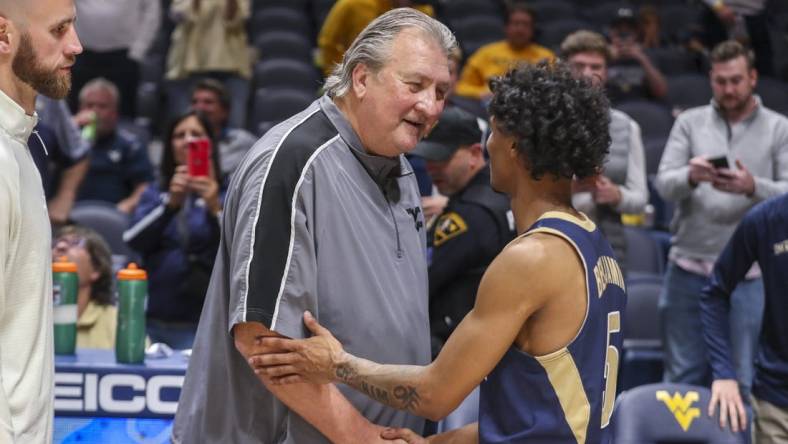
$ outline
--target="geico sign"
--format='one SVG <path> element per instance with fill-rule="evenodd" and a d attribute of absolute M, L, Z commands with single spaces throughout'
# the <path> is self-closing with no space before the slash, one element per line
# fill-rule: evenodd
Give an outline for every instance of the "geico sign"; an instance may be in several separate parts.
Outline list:
<path fill-rule="evenodd" d="M 177 399 L 166 401 L 162 399 L 162 393 L 164 389 L 181 389 L 184 379 L 184 375 L 155 375 L 146 380 L 142 375 L 132 374 L 59 373 L 55 374 L 54 406 L 56 411 L 67 412 L 95 412 L 100 411 L 119 414 L 137 414 L 147 410 L 154 414 L 173 415 L 177 408 Z M 120 397 L 116 399 L 115 395 L 117 391 L 124 391 L 127 396 Z"/>

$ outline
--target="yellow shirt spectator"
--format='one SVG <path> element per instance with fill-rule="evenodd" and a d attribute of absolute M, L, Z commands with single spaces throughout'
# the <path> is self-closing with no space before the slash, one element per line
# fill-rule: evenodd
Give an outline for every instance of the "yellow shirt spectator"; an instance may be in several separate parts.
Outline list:
<path fill-rule="evenodd" d="M 532 43 L 519 50 L 515 50 L 505 39 L 481 47 L 468 59 L 455 89 L 456 95 L 480 99 L 491 93 L 487 82 L 492 78 L 503 74 L 519 62 L 536 63 L 545 59 L 552 61 L 555 57 L 552 51 L 540 45 Z"/>
<path fill-rule="evenodd" d="M 52 242 L 52 258 L 65 257 L 77 266 L 78 283 L 77 306 L 78 313 L 76 347 L 81 348 L 114 349 L 117 324 L 117 309 L 112 303 L 113 285 L 111 249 L 99 233 L 87 227 L 74 225 L 68 225 L 61 228 Z"/>
<path fill-rule="evenodd" d="M 165 77 L 171 80 L 183 79 L 191 75 L 209 72 L 226 72 L 245 78 L 251 78 L 251 63 L 247 47 L 248 41 L 245 24 L 251 13 L 251 0 L 236 0 L 232 2 L 225 0 L 173 0 L 170 7 L 170 15 L 176 23 L 171 39 L 171 43 L 167 57 Z"/>
<path fill-rule="evenodd" d="M 326 77 L 330 74 L 336 64 L 340 62 L 345 52 L 350 46 L 358 34 L 373 20 L 384 13 L 396 7 L 410 3 L 399 0 L 338 0 L 334 5 L 327 16 L 318 36 L 318 45 L 320 52 L 318 63 Z M 434 17 L 433 6 L 421 5 L 411 7 Z"/>
<path fill-rule="evenodd" d="M 112 305 L 100 305 L 90 300 L 77 322 L 77 348 L 83 348 L 106 349 L 114 349 L 117 323 L 117 308 Z"/>

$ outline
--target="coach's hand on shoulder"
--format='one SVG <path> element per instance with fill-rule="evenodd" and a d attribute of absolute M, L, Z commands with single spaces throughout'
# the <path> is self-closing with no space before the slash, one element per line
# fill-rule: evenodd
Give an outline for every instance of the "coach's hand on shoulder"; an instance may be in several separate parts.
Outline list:
<path fill-rule="evenodd" d="M 747 415 L 740 394 L 738 382 L 734 379 L 718 379 L 713 381 L 711 389 L 711 398 L 708 409 L 709 416 L 714 416 L 717 404 L 719 404 L 720 411 L 719 420 L 721 428 L 726 428 L 729 419 L 732 432 L 737 433 L 746 429 L 747 421 Z"/>
<path fill-rule="evenodd" d="M 314 336 L 310 338 L 299 340 L 267 337 L 260 339 L 267 348 L 281 351 L 276 353 L 252 355 L 248 360 L 249 364 L 253 367 L 256 373 L 269 376 L 274 384 L 283 384 L 303 382 L 309 382 L 321 384 L 333 382 L 339 378 L 340 364 L 346 361 L 348 356 L 344 351 L 340 342 L 325 328 L 321 326 L 308 310 L 304 315 L 304 323 Z"/>

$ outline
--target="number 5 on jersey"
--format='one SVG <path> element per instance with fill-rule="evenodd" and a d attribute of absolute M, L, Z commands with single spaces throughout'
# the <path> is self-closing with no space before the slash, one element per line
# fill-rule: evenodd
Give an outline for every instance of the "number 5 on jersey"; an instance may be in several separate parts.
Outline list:
<path fill-rule="evenodd" d="M 619 359 L 619 350 L 613 345 L 611 345 L 611 335 L 621 331 L 621 316 L 619 311 L 616 311 L 608 313 L 607 328 L 607 342 L 604 374 L 605 382 L 605 389 L 603 393 L 603 405 L 601 415 L 601 429 L 608 426 L 612 415 L 615 399 L 618 373 Z"/>

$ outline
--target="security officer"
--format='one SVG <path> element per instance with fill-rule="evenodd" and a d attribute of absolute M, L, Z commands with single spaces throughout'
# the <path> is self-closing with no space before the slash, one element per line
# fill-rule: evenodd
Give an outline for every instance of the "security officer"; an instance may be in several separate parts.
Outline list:
<path fill-rule="evenodd" d="M 508 197 L 491 189 L 489 167 L 485 159 L 481 144 L 482 134 L 475 116 L 455 107 L 448 107 L 444 112 L 430 135 L 419 143 L 412 153 L 425 159 L 428 173 L 440 193 L 449 197 L 448 203 L 427 233 L 431 256 L 429 275 L 430 320 L 433 346 L 433 355 L 437 353 L 456 326 L 473 306 L 477 289 L 484 271 L 493 259 L 514 236 L 514 226 Z"/>

